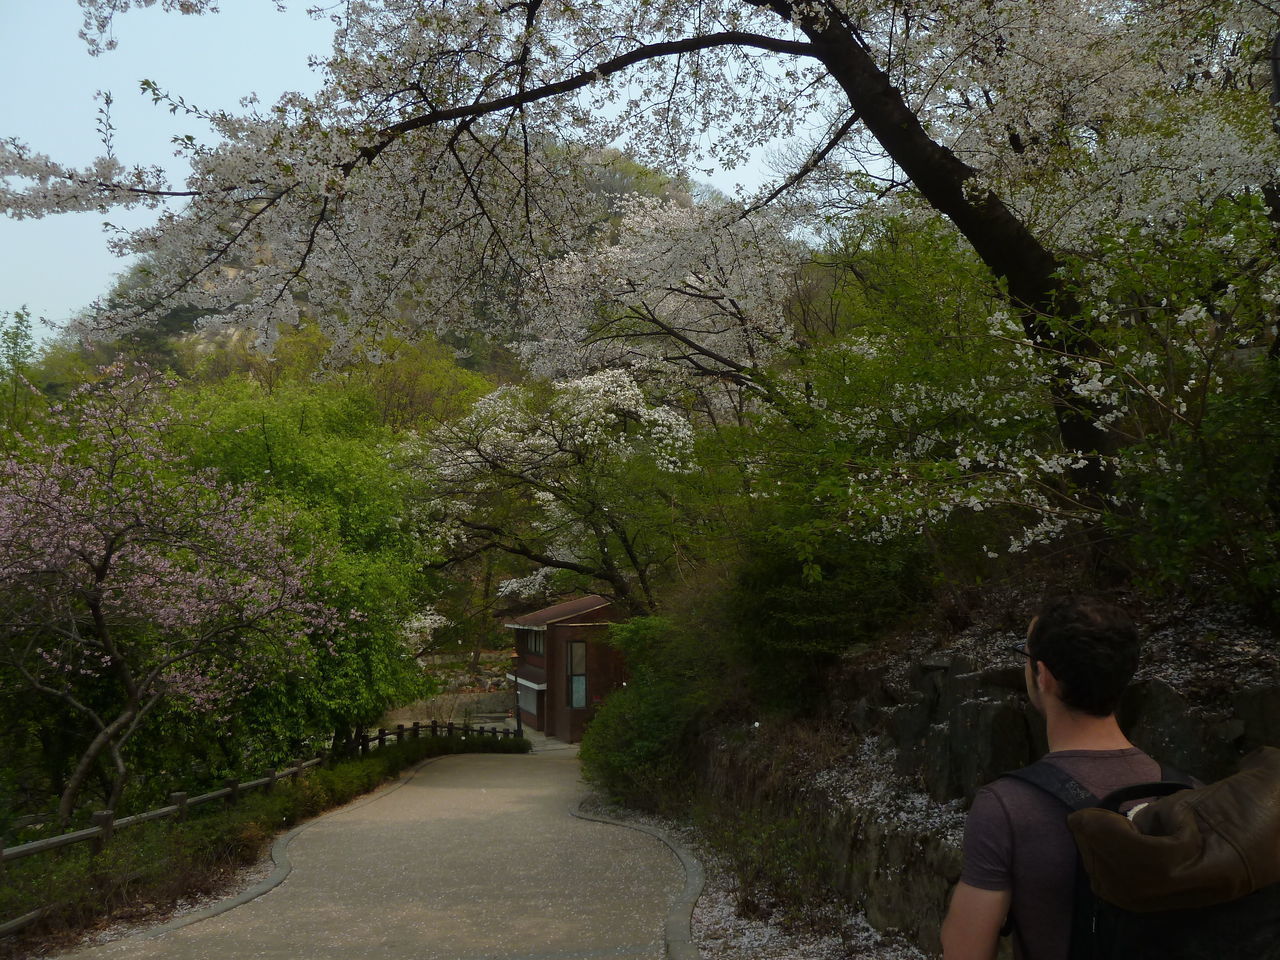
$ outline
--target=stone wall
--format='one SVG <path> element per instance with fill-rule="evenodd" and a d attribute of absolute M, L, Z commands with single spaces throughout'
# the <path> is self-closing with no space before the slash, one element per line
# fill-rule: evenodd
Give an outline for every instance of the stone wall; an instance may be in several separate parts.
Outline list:
<path fill-rule="evenodd" d="M 409 724 L 415 721 L 428 722 L 432 720 L 490 724 L 509 715 L 514 703 L 514 693 L 510 689 L 488 692 L 446 692 L 428 700 L 416 701 L 408 705 L 386 712 L 380 725 L 390 728 L 399 723 Z"/>
<path fill-rule="evenodd" d="M 1016 665 L 990 667 L 962 654 L 924 659 L 892 676 L 884 667 L 852 667 L 833 679 L 824 725 L 856 746 L 851 755 L 823 769 L 786 757 L 785 738 L 754 738 L 750 731 L 722 731 L 704 748 L 699 774 L 701 789 L 718 804 L 733 809 L 804 818 L 827 853 L 830 885 L 850 902 L 863 908 L 874 927 L 899 929 L 928 951 L 938 952 L 938 932 L 950 888 L 959 876 L 963 811 L 980 785 L 1035 759 L 1046 750 L 1042 721 L 1026 701 L 1022 670 Z M 1158 759 L 1209 782 L 1233 771 L 1240 756 L 1263 744 L 1280 745 L 1280 682 L 1250 684 L 1208 710 L 1192 703 L 1165 680 L 1150 678 L 1135 682 L 1126 695 L 1119 717 L 1131 739 Z"/>
<path fill-rule="evenodd" d="M 1026 699 L 1022 669 L 1017 666 L 979 667 L 972 659 L 961 656 L 926 660 L 910 668 L 904 684 L 889 684 L 876 670 L 850 676 L 851 696 L 842 711 L 859 735 L 877 736 L 896 750 L 899 773 L 919 780 L 935 800 L 971 799 L 977 788 L 1002 773 L 1030 762 L 1047 751 L 1043 723 Z M 1209 782 L 1235 771 L 1239 758 L 1262 744 L 1280 745 L 1280 678 L 1234 690 L 1230 697 L 1212 704 L 1194 703 L 1163 679 L 1138 679 L 1127 690 L 1119 712 L 1120 724 L 1133 742 L 1159 760 Z"/>

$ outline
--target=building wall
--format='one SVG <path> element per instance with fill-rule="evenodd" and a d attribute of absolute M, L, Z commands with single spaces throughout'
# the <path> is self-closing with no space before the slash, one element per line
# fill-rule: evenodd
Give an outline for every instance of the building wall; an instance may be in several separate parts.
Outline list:
<path fill-rule="evenodd" d="M 544 704 L 545 708 L 545 731 L 549 736 L 570 742 L 566 700 L 566 650 L 563 637 L 556 626 L 552 625 L 546 630 L 546 687 Z"/>
<path fill-rule="evenodd" d="M 527 675 L 527 668 L 533 668 L 539 671 L 545 671 L 547 663 L 545 648 L 547 637 L 545 631 L 536 631 L 528 629 L 515 629 L 515 649 L 520 658 L 520 666 L 517 670 L 518 675 Z M 522 687 L 520 698 L 521 707 L 520 712 L 522 724 L 536 730 L 545 732 L 546 726 L 545 691 Z M 543 651 L 541 654 L 532 652 L 531 647 L 540 638 Z"/>
<path fill-rule="evenodd" d="M 625 667 L 620 653 L 603 641 L 608 625 L 601 615 L 610 612 L 599 610 L 583 615 L 593 621 L 585 624 L 563 623 L 551 625 L 547 632 L 547 692 L 548 734 L 571 743 L 580 741 L 587 724 L 604 697 L 625 680 Z M 569 644 L 575 641 L 586 641 L 586 706 L 580 709 L 570 708 L 569 657 Z"/>
<path fill-rule="evenodd" d="M 521 697 L 523 708 L 520 712 L 522 723 L 555 738 L 571 743 L 580 741 L 588 721 L 605 697 L 624 682 L 627 675 L 621 654 L 603 641 L 609 625 L 621 618 L 610 605 L 549 625 L 543 632 L 521 627 L 515 629 L 515 646 L 520 658 L 520 675 L 546 683 L 545 691 L 536 691 L 536 711 L 529 710 L 531 697 L 527 694 Z M 586 642 L 586 674 L 585 707 L 577 708 L 570 707 L 569 644 L 578 641 Z M 532 652 L 531 648 L 539 637 L 542 641 L 542 654 Z"/>

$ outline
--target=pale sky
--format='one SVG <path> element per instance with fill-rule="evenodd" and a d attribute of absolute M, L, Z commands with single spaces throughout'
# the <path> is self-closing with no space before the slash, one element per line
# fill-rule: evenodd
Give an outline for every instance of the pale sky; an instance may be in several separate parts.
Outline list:
<path fill-rule="evenodd" d="M 319 76 L 307 68 L 308 55 L 328 52 L 333 26 L 311 20 L 300 10 L 279 14 L 270 0 L 221 0 L 222 13 L 196 17 L 162 13 L 158 7 L 131 11 L 116 19 L 117 49 L 92 58 L 78 37 L 82 14 L 74 0 L 0 0 L 0 138 L 14 137 L 66 164 L 84 164 L 102 152 L 97 138 L 95 90 L 106 89 L 114 95 L 115 151 L 124 164 L 159 164 L 181 178 L 187 168 L 174 159 L 170 137 L 188 132 L 208 141 L 208 127 L 185 116 L 174 117 L 139 93 L 139 80 L 150 79 L 204 108 L 236 108 L 241 97 L 254 92 L 268 104 L 286 90 L 315 91 Z M 127 263 L 107 252 L 103 221 L 132 226 L 148 224 L 155 215 L 147 211 L 113 211 L 109 214 L 87 213 L 18 221 L 0 215 L 0 312 L 27 305 L 35 315 L 62 322 L 106 292 Z"/>

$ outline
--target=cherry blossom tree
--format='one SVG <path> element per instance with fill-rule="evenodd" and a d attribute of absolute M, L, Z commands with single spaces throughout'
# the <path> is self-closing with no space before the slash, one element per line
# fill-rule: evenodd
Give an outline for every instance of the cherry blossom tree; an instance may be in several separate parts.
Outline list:
<path fill-rule="evenodd" d="M 162 380 L 152 371 L 106 368 L 101 381 L 83 386 L 51 413 L 52 439 L 21 437 L 0 470 L 0 654 L 29 689 L 60 701 L 85 723 L 84 746 L 60 796 L 59 821 L 67 823 L 88 778 L 102 758 L 109 761 L 113 783 L 107 806 L 118 802 L 128 773 L 121 749 L 148 714 L 164 699 L 183 699 L 199 709 L 225 706 L 257 680 L 310 656 L 309 634 L 325 625 L 327 612 L 307 600 L 309 559 L 298 559 L 290 545 L 287 516 L 263 519 L 248 490 L 227 487 L 210 471 L 189 470 L 171 445 L 181 424 L 160 409 Z"/>
<path fill-rule="evenodd" d="M 337 27 L 323 90 L 312 99 L 290 94 L 270 109 L 208 116 L 222 142 L 182 145 L 195 170 L 186 185 L 172 185 L 154 168 L 126 169 L 109 153 L 85 169 L 69 169 L 13 138 L 0 149 L 0 208 L 17 217 L 182 199 L 186 209 L 120 241 L 120 248 L 154 255 L 156 270 L 107 321 L 127 324 L 179 300 L 255 330 L 265 346 L 307 301 L 342 345 L 397 323 L 417 327 L 510 320 L 513 301 L 540 284 L 546 256 L 584 248 L 608 211 L 582 178 L 607 144 L 621 144 L 646 163 L 681 171 L 736 165 L 752 150 L 781 138 L 794 142 L 777 184 L 749 207 L 811 189 L 829 213 L 845 202 L 909 189 L 955 224 L 997 281 L 1027 341 L 1052 360 L 1046 374 L 1072 479 L 1097 491 L 1108 487 L 1107 455 L 1117 444 L 1104 400 L 1077 391 L 1097 348 L 1098 320 L 1063 279 L 1064 253 L 1088 249 L 1098 228 L 1128 223 L 1172 230 L 1199 204 L 1269 185 L 1278 158 L 1267 99 L 1266 46 L 1276 23 L 1267 6 L 1246 0 L 1205 4 L 1059 0 L 876 0 L 718 0 L 691 8 L 668 0 L 639 4 L 458 3 L 444 0 L 364 0 L 333 14 Z M 115 14 L 148 1 L 82 0 L 90 45 L 100 46 Z M 214 7 L 209 0 L 165 1 L 164 7 L 195 14 Z M 151 95 L 174 110 L 199 111 L 151 84 Z"/>
<path fill-rule="evenodd" d="M 633 379 L 624 371 L 608 370 L 544 388 L 505 387 L 480 400 L 470 414 L 406 445 L 404 456 L 428 497 L 419 507 L 420 522 L 453 563 L 495 549 L 538 565 L 527 583 L 508 585 L 507 592 L 535 588 L 556 570 L 576 575 L 616 599 L 625 608 L 641 614 L 654 609 L 655 579 L 675 561 L 681 510 L 671 497 L 670 478 L 690 468 L 693 434 L 690 423 L 673 408 L 651 405 Z"/>
<path fill-rule="evenodd" d="M 784 310 L 795 288 L 794 276 L 806 256 L 799 244 L 789 238 L 791 221 L 778 216 L 742 217 L 740 210 L 724 203 L 692 207 L 636 196 L 618 204 L 618 222 L 608 239 L 583 252 L 570 252 L 546 267 L 542 285 L 530 293 L 518 348 L 533 373 L 549 377 L 570 377 L 584 370 L 627 369 L 639 379 L 667 381 L 667 391 L 700 390 L 703 408 L 711 413 L 742 391 L 765 392 L 764 371 L 794 345 L 793 330 Z"/>

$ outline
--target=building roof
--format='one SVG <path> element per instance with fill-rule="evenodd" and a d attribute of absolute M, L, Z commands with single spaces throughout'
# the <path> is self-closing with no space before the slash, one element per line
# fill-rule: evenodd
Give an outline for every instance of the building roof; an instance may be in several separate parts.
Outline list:
<path fill-rule="evenodd" d="M 507 672 L 507 679 L 515 679 L 521 685 L 535 689 L 546 689 L 547 685 L 546 671 L 542 668 L 536 667 L 526 663 L 521 663 L 514 674 Z"/>
<path fill-rule="evenodd" d="M 538 629 L 610 605 L 610 601 L 598 595 L 589 595 L 553 605 L 521 616 L 506 624 L 510 628 L 529 628 Z"/>

